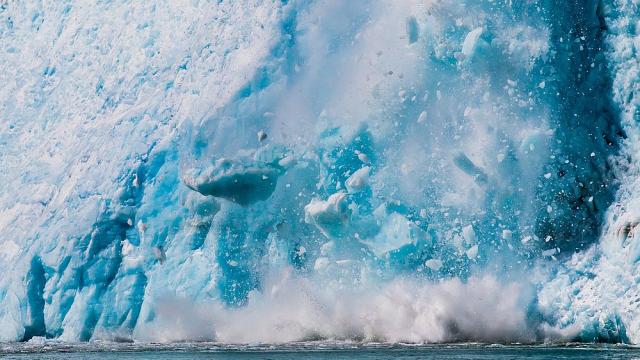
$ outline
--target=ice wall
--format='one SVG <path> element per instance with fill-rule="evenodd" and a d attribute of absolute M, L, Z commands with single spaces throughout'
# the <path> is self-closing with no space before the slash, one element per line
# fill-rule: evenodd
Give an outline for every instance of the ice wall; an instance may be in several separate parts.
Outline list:
<path fill-rule="evenodd" d="M 614 274 L 602 260 L 620 253 L 607 236 L 594 248 L 606 219 L 605 235 L 617 228 L 616 205 L 607 212 L 616 191 L 614 158 L 627 131 L 624 151 L 633 154 L 633 58 L 629 21 L 634 2 L 451 0 L 345 2 L 322 0 L 315 1 L 121 2 L 6 2 L 1 4 L 2 73 L 0 155 L 0 270 L 0 340 L 26 340 L 39 335 L 71 341 L 98 339 L 157 341 L 216 339 L 223 342 L 282 341 L 323 338 L 399 341 L 532 341 L 552 339 L 636 340 L 635 314 L 620 315 L 625 306 L 602 306 L 600 289 L 585 306 L 568 291 L 606 282 L 591 273 Z M 632 203 L 633 185 L 622 180 L 619 198 Z M 579 266 L 603 267 L 583 273 Z M 458 298 L 479 299 L 468 304 Z"/>
<path fill-rule="evenodd" d="M 627 137 L 620 155 L 614 160 L 620 187 L 616 201 L 607 211 L 605 226 L 599 243 L 587 252 L 575 255 L 559 270 L 554 279 L 545 285 L 540 293 L 541 307 L 554 321 L 555 326 L 565 333 L 574 335 L 579 334 L 584 340 L 620 340 L 638 343 L 640 339 L 638 276 L 639 245 L 635 234 L 639 221 L 638 196 L 639 192 L 638 175 L 638 118 L 639 100 L 637 96 L 638 80 L 638 17 L 640 13 L 640 4 L 636 1 L 607 1 L 601 8 L 601 14 L 605 18 L 607 26 L 605 41 L 613 81 L 611 94 L 619 111 L 619 118 Z"/>
<path fill-rule="evenodd" d="M 0 8 L 2 48 L 2 130 L 0 134 L 1 229 L 0 262 L 4 274 L 0 278 L 0 338 L 7 341 L 47 334 L 75 340 L 90 338 L 98 322 L 109 328 L 134 328 L 148 281 L 145 268 L 151 268 L 162 256 L 162 236 L 176 235 L 171 224 L 143 235 L 144 224 L 136 213 L 145 204 L 159 213 L 165 208 L 162 203 L 178 203 L 173 187 L 162 192 L 161 186 L 178 186 L 179 171 L 163 164 L 177 155 L 171 150 L 180 142 L 177 129 L 185 122 L 202 117 L 227 103 L 250 79 L 258 63 L 280 42 L 281 5 L 253 2 L 211 4 L 204 2 L 183 3 L 170 1 L 139 4 L 128 2 L 4 2 Z M 191 208 L 190 220 L 206 212 L 206 205 Z M 202 260 L 201 271 L 210 272 L 213 261 Z M 143 239 L 149 241 L 139 251 L 143 254 L 134 253 Z"/>

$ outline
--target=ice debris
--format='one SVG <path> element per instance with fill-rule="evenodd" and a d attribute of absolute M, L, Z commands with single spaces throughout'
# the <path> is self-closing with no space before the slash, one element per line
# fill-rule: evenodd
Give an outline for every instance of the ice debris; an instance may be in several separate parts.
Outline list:
<path fill-rule="evenodd" d="M 243 206 L 247 206 L 258 201 L 262 201 L 268 199 L 276 188 L 278 178 L 281 173 L 281 169 L 267 163 L 234 161 L 229 159 L 219 159 L 211 166 L 204 169 L 191 169 L 183 178 L 185 184 L 191 189 L 205 195 L 227 199 Z"/>
<path fill-rule="evenodd" d="M 351 213 L 347 199 L 346 193 L 342 192 L 338 192 L 329 196 L 327 200 L 323 200 L 315 198 L 308 204 L 304 208 L 306 223 L 315 225 L 323 234 L 329 238 L 339 237 L 342 236 L 350 217 Z"/>

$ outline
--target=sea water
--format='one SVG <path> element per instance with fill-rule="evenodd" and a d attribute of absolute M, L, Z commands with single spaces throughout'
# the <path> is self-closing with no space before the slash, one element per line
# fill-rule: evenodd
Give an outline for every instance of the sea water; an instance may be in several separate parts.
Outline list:
<path fill-rule="evenodd" d="M 100 359 L 169 359 L 173 360 L 190 359 L 218 359 L 222 360 L 267 359 L 271 360 L 308 359 L 436 359 L 533 359 L 537 360 L 548 359 L 640 359 L 640 349 L 620 346 L 590 345 L 562 345 L 544 346 L 463 344 L 453 345 L 370 345 L 309 343 L 277 346 L 260 345 L 246 346 L 222 346 L 211 344 L 140 345 L 128 344 L 88 344 L 78 345 L 64 344 L 41 346 L 12 345 L 3 347 L 0 351 L 0 358 L 7 359 L 85 360 Z"/>

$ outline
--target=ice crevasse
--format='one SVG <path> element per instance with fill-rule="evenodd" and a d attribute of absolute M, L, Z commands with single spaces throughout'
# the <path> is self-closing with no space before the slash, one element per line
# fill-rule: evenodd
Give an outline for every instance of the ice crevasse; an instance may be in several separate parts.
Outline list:
<path fill-rule="evenodd" d="M 509 0 L 239 1 L 71 1 L 0 1 L 0 238 L 0 341 L 26 341 L 38 336 L 63 340 L 278 342 L 317 339 L 425 342 L 464 341 L 510 342 L 571 341 L 640 342 L 640 246 L 635 235 L 640 222 L 638 156 L 638 62 L 640 2 L 633 0 L 514 1 Z"/>

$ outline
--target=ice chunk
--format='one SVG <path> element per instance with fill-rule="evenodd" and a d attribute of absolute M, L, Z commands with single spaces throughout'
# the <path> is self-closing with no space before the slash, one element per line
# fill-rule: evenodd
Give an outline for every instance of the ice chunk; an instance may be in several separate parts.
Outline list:
<path fill-rule="evenodd" d="M 305 222 L 314 225 L 326 236 L 330 238 L 342 236 L 346 226 L 350 219 L 351 211 L 348 205 L 347 197 L 344 192 L 339 192 L 332 195 L 325 201 L 315 198 L 308 204 L 304 207 L 305 215 Z"/>
<path fill-rule="evenodd" d="M 355 153 L 360 161 L 366 164 L 367 163 L 371 162 L 370 161 L 367 155 L 358 150 L 355 150 Z"/>
<path fill-rule="evenodd" d="M 226 199 L 237 203 L 244 206 L 269 198 L 275 189 L 280 170 L 277 168 L 268 164 L 243 162 L 224 159 L 215 161 L 214 165 L 202 170 L 193 169 L 186 174 L 184 178 L 184 182 L 189 188 L 202 194 Z"/>
<path fill-rule="evenodd" d="M 422 111 L 419 116 L 417 120 L 417 123 L 421 123 L 421 124 L 426 122 L 427 117 L 427 113 L 426 111 Z"/>
<path fill-rule="evenodd" d="M 259 130 L 257 134 L 258 141 L 262 142 L 263 141 L 267 139 L 267 135 L 265 131 L 263 130 Z"/>
<path fill-rule="evenodd" d="M 478 245 L 474 245 L 466 251 L 466 255 L 469 259 L 473 260 L 474 259 L 478 256 L 478 252 L 479 248 Z"/>
<path fill-rule="evenodd" d="M 443 264 L 441 260 L 437 259 L 430 259 L 425 262 L 425 266 L 436 272 L 440 270 L 442 268 Z"/>
<path fill-rule="evenodd" d="M 467 244 L 472 245 L 470 244 L 475 244 L 477 240 L 476 235 L 474 229 L 472 225 L 466 225 L 462 230 L 462 234 Z"/>
<path fill-rule="evenodd" d="M 379 218 L 381 228 L 378 234 L 371 239 L 361 241 L 371 249 L 376 256 L 381 257 L 390 251 L 401 248 L 403 246 L 416 243 L 421 240 L 428 240 L 428 235 L 413 222 L 408 220 L 405 216 L 394 212 L 386 213 L 384 217 L 380 217 L 382 211 L 377 208 L 377 214 Z"/>
<path fill-rule="evenodd" d="M 278 161 L 278 165 L 281 167 L 286 169 L 292 167 L 296 162 L 295 158 L 294 157 L 289 155 L 284 157 Z"/>
<path fill-rule="evenodd" d="M 480 27 L 475 29 L 468 33 L 464 40 L 462 47 L 462 54 L 467 58 L 471 58 L 476 51 L 481 36 L 483 32 L 483 28 Z"/>
<path fill-rule="evenodd" d="M 349 193 L 356 193 L 362 191 L 367 185 L 368 187 L 370 168 L 367 166 L 358 170 L 351 175 L 345 182 L 345 184 Z"/>
<path fill-rule="evenodd" d="M 484 170 L 477 166 L 463 153 L 459 153 L 454 157 L 453 161 L 456 166 L 466 174 L 473 177 L 478 184 L 484 184 L 489 180 Z"/>

